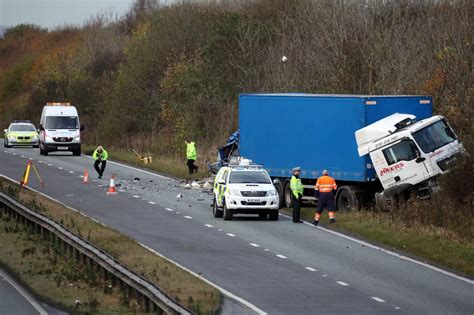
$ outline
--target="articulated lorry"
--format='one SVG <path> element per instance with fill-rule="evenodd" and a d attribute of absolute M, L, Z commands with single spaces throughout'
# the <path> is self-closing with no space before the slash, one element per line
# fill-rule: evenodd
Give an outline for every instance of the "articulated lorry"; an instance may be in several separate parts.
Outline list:
<path fill-rule="evenodd" d="M 374 199 L 381 209 L 388 209 L 402 197 L 406 197 L 414 192 L 421 198 L 427 197 L 436 186 L 436 177 L 448 170 L 458 154 L 462 151 L 462 146 L 446 120 L 441 116 L 432 116 L 432 98 L 428 96 L 363 96 L 296 94 L 242 94 L 239 98 L 239 155 L 263 165 L 271 177 L 280 196 L 280 204 L 289 207 L 291 203 L 290 179 L 292 175 L 291 169 L 296 166 L 303 167 L 301 176 L 304 186 L 304 200 L 314 200 L 314 183 L 325 169 L 337 180 L 336 207 L 340 210 L 357 208 Z"/>

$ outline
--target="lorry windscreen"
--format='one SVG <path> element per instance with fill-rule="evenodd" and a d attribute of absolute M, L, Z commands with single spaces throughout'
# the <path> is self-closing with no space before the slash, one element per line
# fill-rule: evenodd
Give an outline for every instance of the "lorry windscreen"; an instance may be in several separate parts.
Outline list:
<path fill-rule="evenodd" d="M 77 117 L 71 116 L 73 117 L 61 116 L 47 116 L 46 119 L 44 127 L 46 129 L 77 129 L 79 128 L 78 124 L 78 120 Z"/>
<path fill-rule="evenodd" d="M 439 148 L 444 146 L 453 141 L 457 139 L 450 127 L 446 124 L 444 120 L 440 120 L 436 122 L 413 133 L 413 136 L 423 152 L 426 153 L 433 152 Z"/>
<path fill-rule="evenodd" d="M 229 183 L 252 184 L 270 184 L 271 182 L 269 176 L 264 172 L 259 172 L 246 171 L 242 172 L 232 172 L 230 176 Z"/>

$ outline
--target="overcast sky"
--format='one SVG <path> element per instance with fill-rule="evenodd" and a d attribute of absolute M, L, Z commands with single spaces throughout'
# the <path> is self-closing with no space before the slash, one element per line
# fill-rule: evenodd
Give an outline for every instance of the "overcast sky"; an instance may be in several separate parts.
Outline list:
<path fill-rule="evenodd" d="M 133 0 L 0 0 L 0 26 L 13 26 L 22 23 L 27 23 L 36 24 L 49 28 L 66 25 L 81 25 L 91 17 L 101 13 L 110 12 L 114 15 L 122 16 L 131 6 Z"/>

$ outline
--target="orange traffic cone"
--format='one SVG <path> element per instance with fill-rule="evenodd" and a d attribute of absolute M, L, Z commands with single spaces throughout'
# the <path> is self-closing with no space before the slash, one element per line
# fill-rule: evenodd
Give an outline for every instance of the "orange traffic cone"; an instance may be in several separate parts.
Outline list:
<path fill-rule="evenodd" d="M 107 191 L 107 195 L 110 195 L 117 194 L 117 192 L 114 181 L 115 177 L 115 174 L 113 174 L 110 180 L 110 183 Z"/>
<path fill-rule="evenodd" d="M 88 184 L 89 182 L 89 174 L 87 168 L 84 170 L 83 183 L 84 184 Z"/>

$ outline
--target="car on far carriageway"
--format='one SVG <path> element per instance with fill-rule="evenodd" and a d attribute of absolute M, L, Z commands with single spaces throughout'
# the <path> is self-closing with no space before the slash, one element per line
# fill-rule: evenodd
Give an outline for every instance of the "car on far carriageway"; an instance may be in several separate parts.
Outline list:
<path fill-rule="evenodd" d="M 37 148 L 39 144 L 39 137 L 36 129 L 34 125 L 29 121 L 13 121 L 8 128 L 4 130 L 4 147 L 8 148 L 14 146 L 32 146 Z"/>
<path fill-rule="evenodd" d="M 232 163 L 221 168 L 215 178 L 213 188 L 213 193 L 214 197 L 213 204 L 213 213 L 215 217 L 222 217 L 226 220 L 232 220 L 235 214 L 258 214 L 260 219 L 278 220 L 279 216 L 279 196 L 267 172 L 263 167 L 252 164 L 250 160 L 242 159 L 237 163 Z"/>

